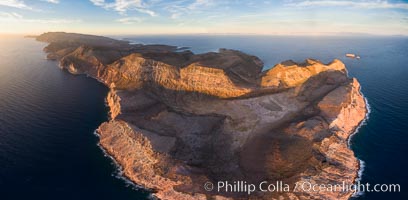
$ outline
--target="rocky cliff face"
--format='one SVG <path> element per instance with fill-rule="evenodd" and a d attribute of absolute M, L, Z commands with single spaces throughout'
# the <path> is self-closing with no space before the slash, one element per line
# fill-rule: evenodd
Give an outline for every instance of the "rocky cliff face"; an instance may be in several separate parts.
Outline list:
<path fill-rule="evenodd" d="M 110 119 L 113 120 L 121 113 L 121 107 L 120 103 L 121 99 L 119 95 L 118 96 L 115 89 L 115 85 L 113 82 L 110 86 L 110 91 L 109 91 L 105 101 L 106 101 L 107 106 L 110 108 L 109 115 Z"/>
<path fill-rule="evenodd" d="M 282 181 L 292 186 L 306 182 L 322 184 L 353 184 L 357 175 L 358 163 L 352 152 L 347 146 L 347 139 L 364 118 L 367 110 L 356 79 L 348 78 L 344 64 L 337 59 L 327 65 L 315 60 L 309 59 L 302 63 L 287 61 L 280 63 L 268 71 L 262 72 L 263 63 L 257 58 L 237 51 L 222 49 L 217 53 L 195 54 L 188 51 L 176 52 L 174 47 L 157 45 L 133 45 L 104 38 L 94 38 L 90 41 L 103 40 L 99 43 L 85 43 L 80 35 L 47 33 L 36 39 L 51 42 L 45 49 L 49 58 L 60 59 L 60 66 L 75 74 L 86 74 L 101 81 L 111 88 L 106 101 L 110 109 L 110 121 L 102 124 L 98 129 L 101 145 L 123 168 L 125 176 L 136 183 L 155 192 L 156 196 L 162 199 L 311 199 L 348 199 L 353 193 L 337 191 L 331 192 L 298 191 L 262 193 L 258 191 L 249 196 L 245 193 L 206 191 L 203 186 L 206 182 L 229 181 L 244 181 L 255 184 L 265 181 L 271 182 Z"/>

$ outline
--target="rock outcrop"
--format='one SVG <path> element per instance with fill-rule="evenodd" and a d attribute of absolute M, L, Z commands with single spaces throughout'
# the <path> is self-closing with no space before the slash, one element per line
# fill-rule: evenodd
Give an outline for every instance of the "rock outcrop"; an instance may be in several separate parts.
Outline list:
<path fill-rule="evenodd" d="M 97 131 L 100 137 L 100 144 L 122 166 L 125 176 L 137 184 L 153 191 L 159 199 L 348 199 L 353 191 L 316 191 L 293 190 L 286 192 L 255 192 L 249 195 L 245 192 L 206 191 L 204 187 L 205 182 L 230 181 L 244 181 L 256 185 L 263 181 L 273 182 L 280 181 L 294 186 L 303 182 L 323 184 L 353 184 L 357 175 L 358 161 L 347 145 L 347 139 L 364 119 L 367 109 L 357 80 L 348 77 L 344 64 L 337 59 L 327 65 L 311 58 L 301 63 L 285 61 L 262 73 L 263 64 L 258 58 L 238 51 L 223 49 L 216 53 L 194 54 L 189 51 L 178 52 L 176 47 L 161 45 L 132 45 L 126 42 L 102 37 L 63 33 L 45 33 L 36 39 L 50 43 L 45 49 L 50 59 L 58 59 L 61 67 L 74 74 L 87 74 L 111 88 L 106 100 L 110 110 L 110 121 L 102 124 Z"/>

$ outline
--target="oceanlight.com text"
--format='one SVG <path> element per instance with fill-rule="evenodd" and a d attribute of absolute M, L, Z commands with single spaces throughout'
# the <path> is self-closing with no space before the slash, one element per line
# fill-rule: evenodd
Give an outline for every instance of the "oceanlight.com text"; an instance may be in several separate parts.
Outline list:
<path fill-rule="evenodd" d="M 207 191 L 214 191 L 222 193 L 232 193 L 236 192 L 249 194 L 256 192 L 305 192 L 309 193 L 318 192 L 350 192 L 354 193 L 375 192 L 400 192 L 401 188 L 400 184 L 376 184 L 364 183 L 357 182 L 354 184 L 350 184 L 343 182 L 340 184 L 321 184 L 313 182 L 303 181 L 298 182 L 294 184 L 288 184 L 281 181 L 272 182 L 264 181 L 258 184 L 254 184 L 243 181 L 219 181 L 214 184 L 211 182 L 206 182 L 204 185 L 204 189 Z"/>

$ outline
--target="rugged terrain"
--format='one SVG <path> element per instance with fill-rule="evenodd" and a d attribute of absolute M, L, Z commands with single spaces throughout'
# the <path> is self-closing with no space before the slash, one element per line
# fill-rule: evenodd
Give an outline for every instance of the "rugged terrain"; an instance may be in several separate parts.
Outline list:
<path fill-rule="evenodd" d="M 85 74 L 98 80 L 111 89 L 105 101 L 110 108 L 110 121 L 101 124 L 97 131 L 100 137 L 100 144 L 122 167 L 125 176 L 137 184 L 153 191 L 156 197 L 163 199 L 346 199 L 352 195 L 352 191 L 318 192 L 297 190 L 288 192 L 256 192 L 249 196 L 244 192 L 206 191 L 202 185 L 209 181 L 215 184 L 219 181 L 244 181 L 255 184 L 265 181 L 271 182 L 282 181 L 292 186 L 304 182 L 323 184 L 353 184 L 357 175 L 358 161 L 347 145 L 347 140 L 364 118 L 367 111 L 358 80 L 348 77 L 344 64 L 337 59 L 327 64 L 311 59 L 301 63 L 285 61 L 264 72 L 263 63 L 256 57 L 235 50 L 221 49 L 216 53 L 194 54 L 190 51 L 180 51 L 177 47 L 162 45 L 132 45 L 126 42 L 103 37 L 68 33 L 44 33 L 36 39 L 50 44 L 43 50 L 48 53 L 47 58 L 59 60 L 60 67 L 74 74 Z"/>

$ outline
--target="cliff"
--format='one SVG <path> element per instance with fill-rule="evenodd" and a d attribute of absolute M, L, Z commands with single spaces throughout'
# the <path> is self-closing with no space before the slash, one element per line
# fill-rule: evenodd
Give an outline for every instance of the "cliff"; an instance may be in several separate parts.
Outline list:
<path fill-rule="evenodd" d="M 161 45 L 131 45 L 125 42 L 102 37 L 64 33 L 46 33 L 36 39 L 50 43 L 45 49 L 50 59 L 58 59 L 61 67 L 74 74 L 86 74 L 102 82 L 111 88 L 106 100 L 110 110 L 110 121 L 102 124 L 97 131 L 100 137 L 100 144 L 122 166 L 125 176 L 137 184 L 153 191 L 159 199 L 343 199 L 347 199 L 352 195 L 351 191 L 318 192 L 308 191 L 272 192 L 263 193 L 258 191 L 248 197 L 247 193 L 207 191 L 203 186 L 206 182 L 229 181 L 244 181 L 255 184 L 265 181 L 271 182 L 282 181 L 292 186 L 304 182 L 323 184 L 352 184 L 357 176 L 358 162 L 353 153 L 347 146 L 347 139 L 364 118 L 367 111 L 358 81 L 348 77 L 344 64 L 338 60 L 325 64 L 311 58 L 302 63 L 287 61 L 278 64 L 269 70 L 262 72 L 263 64 L 258 58 L 238 51 L 223 49 L 216 53 L 194 54 L 189 51 L 178 52 L 176 47 Z"/>

